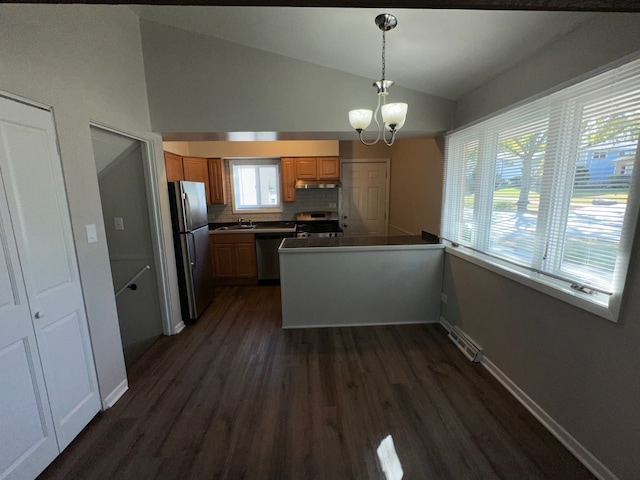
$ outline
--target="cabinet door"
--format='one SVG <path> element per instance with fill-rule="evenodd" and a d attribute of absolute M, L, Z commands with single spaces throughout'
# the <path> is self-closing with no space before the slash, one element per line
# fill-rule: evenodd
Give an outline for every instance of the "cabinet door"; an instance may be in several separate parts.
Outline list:
<path fill-rule="evenodd" d="M 238 277 L 247 278 L 252 278 L 257 277 L 257 268 L 255 247 L 255 243 L 247 243 L 245 244 L 236 244 L 235 249 L 236 273 Z"/>
<path fill-rule="evenodd" d="M 317 179 L 316 158 L 296 158 L 296 179 Z"/>
<path fill-rule="evenodd" d="M 168 182 L 175 181 L 184 180 L 182 158 L 178 155 L 168 152 L 164 152 L 165 162 L 166 176 Z"/>
<path fill-rule="evenodd" d="M 281 177 L 283 197 L 283 202 L 296 202 L 296 194 L 295 183 L 296 179 L 295 166 L 295 159 L 291 158 L 282 158 L 281 163 Z"/>
<path fill-rule="evenodd" d="M 194 157 L 182 157 L 184 176 L 184 180 L 188 181 L 203 182 L 205 185 L 205 196 L 209 205 L 211 202 L 211 198 L 209 182 L 209 176 L 208 163 L 206 158 Z"/>
<path fill-rule="evenodd" d="M 318 157 L 317 160 L 317 171 L 319 179 L 340 179 L 340 166 L 339 157 Z"/>
<path fill-rule="evenodd" d="M 234 244 L 213 244 L 213 251 L 214 273 L 215 278 L 232 278 L 235 276 L 234 271 L 235 262 L 234 261 Z"/>
<path fill-rule="evenodd" d="M 50 112 L 8 100 L 0 100 L 0 163 L 3 178 L 12 179 L 4 183 L 26 290 L 59 448 L 64 449 L 100 409 L 100 401 L 70 220 L 60 161 L 57 151 L 54 125 Z"/>
<path fill-rule="evenodd" d="M 209 185 L 210 189 L 210 204 L 227 204 L 225 171 L 224 170 L 224 164 L 222 158 L 209 158 L 208 161 Z"/>

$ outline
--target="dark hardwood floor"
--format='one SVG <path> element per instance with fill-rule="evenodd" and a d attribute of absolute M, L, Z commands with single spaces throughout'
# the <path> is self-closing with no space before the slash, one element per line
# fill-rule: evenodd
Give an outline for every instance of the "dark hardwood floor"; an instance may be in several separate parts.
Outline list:
<path fill-rule="evenodd" d="M 177 336 L 160 338 L 129 371 L 129 390 L 113 408 L 98 415 L 77 438 L 39 478 L 54 479 L 385 479 L 375 454 L 379 444 L 388 434 L 392 436 L 406 479 L 594 479 L 584 467 L 479 365 L 469 362 L 446 337 L 443 327 L 435 325 L 287 330 L 280 329 L 280 292 L 277 286 L 219 288 L 214 303 L 200 320 Z"/>

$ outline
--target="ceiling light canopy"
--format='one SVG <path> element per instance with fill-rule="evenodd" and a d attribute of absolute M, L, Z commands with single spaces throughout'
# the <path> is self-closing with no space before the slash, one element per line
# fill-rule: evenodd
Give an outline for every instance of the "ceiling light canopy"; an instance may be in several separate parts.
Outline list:
<path fill-rule="evenodd" d="M 377 90 L 378 99 L 375 113 L 367 109 L 358 109 L 349 111 L 349 120 L 351 125 L 358 133 L 360 141 L 366 145 L 374 145 L 382 138 L 387 145 L 391 146 L 394 142 L 397 131 L 405 124 L 408 105 L 405 103 L 386 103 L 386 97 L 388 94 L 388 89 L 393 85 L 393 81 L 385 79 L 385 74 L 386 66 L 385 62 L 386 32 L 396 27 L 397 23 L 396 17 L 390 14 L 380 14 L 375 19 L 375 23 L 382 32 L 382 79 L 373 83 Z M 376 122 L 378 132 L 376 139 L 371 142 L 366 142 L 363 138 L 363 132 L 370 124 L 372 119 Z M 383 124 L 382 128 L 378 116 L 378 112 L 381 112 Z M 388 139 L 385 131 L 391 131 L 390 136 Z"/>

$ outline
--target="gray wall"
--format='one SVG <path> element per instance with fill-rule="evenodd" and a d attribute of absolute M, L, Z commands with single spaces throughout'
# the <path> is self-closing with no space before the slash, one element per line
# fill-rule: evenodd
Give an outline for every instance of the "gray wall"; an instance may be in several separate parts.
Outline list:
<path fill-rule="evenodd" d="M 161 139 L 151 133 L 138 20 L 131 10 L 123 6 L 13 5 L 0 5 L 0 90 L 53 106 L 83 290 L 102 400 L 121 388 L 126 379 L 103 222 L 96 170 L 89 127 L 90 120 L 105 124 L 153 142 L 159 175 L 164 175 Z M 87 244 L 85 224 L 96 224 L 98 231 L 98 243 Z M 168 219 L 168 198 L 163 198 L 165 219 Z M 169 230 L 168 247 L 173 248 Z M 177 287 L 173 294 L 177 303 Z"/>
<path fill-rule="evenodd" d="M 147 84 L 153 129 L 158 132 L 224 132 L 247 131 L 304 132 L 349 132 L 352 139 L 352 131 L 348 121 L 348 111 L 359 106 L 374 107 L 376 98 L 372 80 L 341 72 L 214 38 L 143 20 L 141 26 Z M 422 134 L 446 131 L 452 126 L 453 102 L 396 86 L 391 94 L 396 101 L 404 100 L 411 105 L 409 113 L 411 129 Z"/>
<path fill-rule="evenodd" d="M 535 402 L 620 479 L 640 479 L 640 374 L 640 260 L 640 236 L 637 232 L 627 285 L 626 298 L 619 324 L 612 323 L 450 255 L 446 258 L 444 289 L 449 301 L 443 308 L 442 315 L 451 324 L 458 325 L 483 347 L 486 356 Z M 635 51 L 640 54 L 640 14 L 598 16 L 591 22 L 459 102 L 457 123 L 464 123 L 564 81 Z"/>
<path fill-rule="evenodd" d="M 640 48 L 640 13 L 599 13 L 569 34 L 559 39 L 549 47 L 538 52 L 481 87 L 459 99 L 456 103 L 454 121 L 456 128 L 464 125 L 497 111 L 575 79 L 629 55 L 638 56 Z"/>
<path fill-rule="evenodd" d="M 158 292 L 157 271 L 153 248 L 152 235 L 145 184 L 143 157 L 140 142 L 136 141 L 133 146 L 128 148 L 117 157 L 99 175 L 99 186 L 114 289 L 116 292 L 127 284 L 129 280 L 148 264 L 149 268 L 134 283 L 139 287 L 135 290 L 125 289 L 116 298 L 117 310 L 126 365 L 130 366 L 156 338 L 163 334 L 162 317 Z M 123 218 L 124 230 L 115 230 L 114 217 Z M 92 128 L 93 138 L 102 137 L 109 132 Z M 122 136 L 110 133 L 110 139 L 115 143 L 122 142 Z"/>

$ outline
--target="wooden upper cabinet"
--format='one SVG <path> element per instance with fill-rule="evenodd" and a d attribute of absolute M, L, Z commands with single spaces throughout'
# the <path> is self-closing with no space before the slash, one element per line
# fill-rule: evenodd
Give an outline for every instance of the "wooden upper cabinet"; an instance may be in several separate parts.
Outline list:
<path fill-rule="evenodd" d="M 296 179 L 308 179 L 312 180 L 335 179 L 340 179 L 340 164 L 339 157 L 305 157 L 303 158 L 296 158 Z"/>
<path fill-rule="evenodd" d="M 202 182 L 205 184 L 206 200 L 207 204 L 227 204 L 226 176 L 224 166 L 224 161 L 220 158 L 208 158 L 181 156 L 168 152 L 164 152 L 165 160 L 165 167 L 167 175 L 167 181 L 175 181 L 180 180 Z"/>
<path fill-rule="evenodd" d="M 188 181 L 201 182 L 205 183 L 205 192 L 207 203 L 210 203 L 210 191 L 209 180 L 208 163 L 206 158 L 194 157 L 183 157 L 183 164 L 184 180 Z"/>
<path fill-rule="evenodd" d="M 282 195 L 283 202 L 296 202 L 296 191 L 295 187 L 296 175 L 296 167 L 294 158 L 281 158 L 281 173 Z"/>
<path fill-rule="evenodd" d="M 208 158 L 208 170 L 210 193 L 209 204 L 227 204 L 226 178 L 224 167 L 224 161 L 220 158 Z"/>
<path fill-rule="evenodd" d="M 164 152 L 166 174 L 168 182 L 184 180 L 182 157 L 178 155 L 168 152 Z"/>
<path fill-rule="evenodd" d="M 296 179 L 317 179 L 317 167 L 316 158 L 296 158 Z"/>
<path fill-rule="evenodd" d="M 318 179 L 340 179 L 340 164 L 339 157 L 317 157 L 317 173 Z"/>

